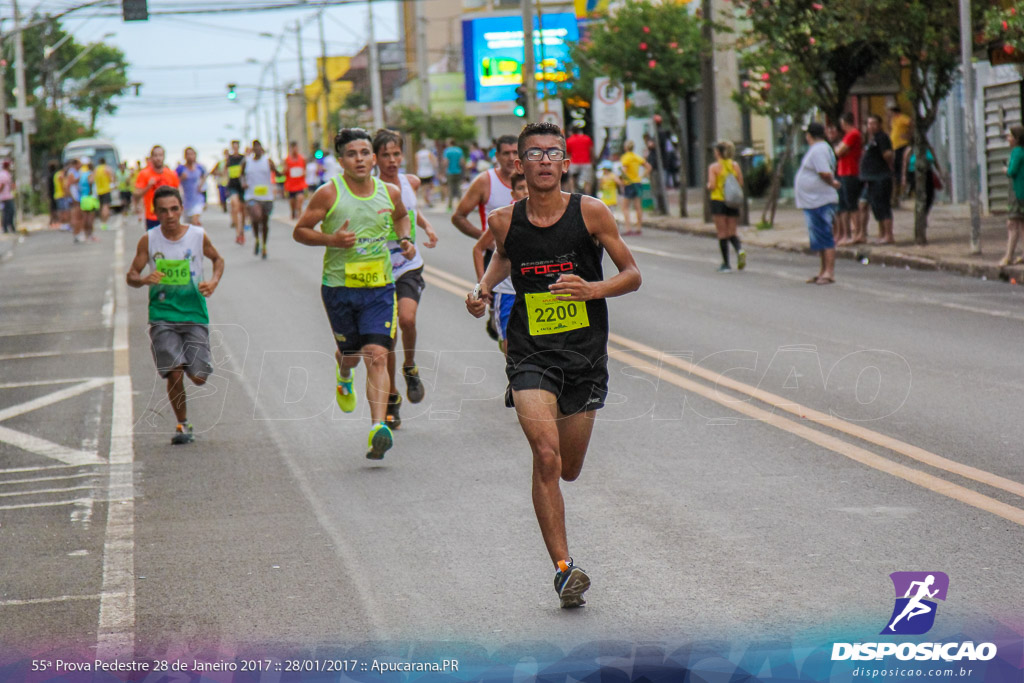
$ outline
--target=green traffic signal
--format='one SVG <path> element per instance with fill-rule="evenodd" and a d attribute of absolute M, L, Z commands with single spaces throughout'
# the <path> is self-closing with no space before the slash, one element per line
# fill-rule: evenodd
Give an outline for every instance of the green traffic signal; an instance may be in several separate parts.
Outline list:
<path fill-rule="evenodd" d="M 525 117 L 526 113 L 525 107 L 521 105 L 517 105 L 513 112 L 515 116 L 520 117 Z"/>

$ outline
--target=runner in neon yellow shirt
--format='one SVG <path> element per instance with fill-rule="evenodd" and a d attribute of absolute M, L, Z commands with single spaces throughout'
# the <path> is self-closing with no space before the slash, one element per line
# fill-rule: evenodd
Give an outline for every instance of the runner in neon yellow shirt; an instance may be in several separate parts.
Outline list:
<path fill-rule="evenodd" d="M 295 226 L 293 238 L 302 244 L 325 247 L 321 294 L 336 342 L 337 376 L 337 402 L 344 413 L 354 412 L 356 405 L 353 370 L 361 359 L 365 359 L 367 370 L 366 388 L 373 425 L 369 433 L 367 458 L 380 460 L 393 444 L 393 436 L 385 421 L 390 382 L 387 367 L 387 359 L 397 328 L 397 305 L 388 240 L 393 230 L 405 258 L 412 259 L 417 251 L 410 237 L 410 220 L 398 187 L 373 177 L 371 173 L 376 162 L 369 133 L 359 128 L 345 128 L 335 138 L 335 146 L 343 171 L 317 190 Z"/>

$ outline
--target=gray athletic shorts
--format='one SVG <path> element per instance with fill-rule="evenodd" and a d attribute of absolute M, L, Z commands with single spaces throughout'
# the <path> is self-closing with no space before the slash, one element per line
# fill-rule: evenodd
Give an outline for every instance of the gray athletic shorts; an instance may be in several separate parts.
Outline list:
<path fill-rule="evenodd" d="M 205 379 L 211 375 L 213 370 L 208 329 L 204 324 L 160 321 L 151 321 L 149 329 L 153 357 L 158 372 L 163 379 L 172 371 L 181 367 L 190 377 Z"/>

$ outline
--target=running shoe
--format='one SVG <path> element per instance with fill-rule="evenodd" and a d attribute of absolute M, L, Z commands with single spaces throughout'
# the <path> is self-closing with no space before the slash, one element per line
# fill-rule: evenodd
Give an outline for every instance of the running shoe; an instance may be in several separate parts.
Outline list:
<path fill-rule="evenodd" d="M 746 263 L 746 253 L 744 250 L 740 250 L 737 256 L 738 264 L 737 268 L 741 271 L 745 269 Z"/>
<path fill-rule="evenodd" d="M 189 422 L 177 424 L 175 435 L 171 438 L 171 445 L 180 445 L 189 444 L 194 442 L 194 432 L 192 424 Z"/>
<path fill-rule="evenodd" d="M 590 580 L 587 574 L 581 569 L 573 565 L 573 561 L 570 557 L 569 562 L 559 561 L 558 565 L 559 569 L 554 578 L 554 587 L 560 598 L 560 607 L 565 608 L 572 608 L 584 606 L 585 602 L 583 594 L 590 586 Z"/>
<path fill-rule="evenodd" d="M 262 248 L 262 260 L 266 260 L 267 258 L 267 249 L 265 243 Z"/>
<path fill-rule="evenodd" d="M 244 236 L 243 234 L 237 234 L 235 242 L 239 245 L 244 245 L 245 241 Z"/>
<path fill-rule="evenodd" d="M 725 274 L 732 273 L 732 271 L 731 267 L 725 264 L 721 264 L 717 270 L 718 273 L 723 273 Z"/>
<path fill-rule="evenodd" d="M 257 238 L 254 242 L 254 256 L 259 256 L 260 252 L 260 242 Z"/>
<path fill-rule="evenodd" d="M 495 341 L 499 341 L 498 333 L 493 320 L 492 309 L 489 308 L 487 317 L 485 325 L 485 329 L 488 335 Z"/>
<path fill-rule="evenodd" d="M 425 389 L 422 382 L 419 377 L 418 366 L 403 366 L 402 371 L 404 377 L 407 385 L 407 395 L 411 403 L 415 404 L 421 402 L 425 394 Z"/>
<path fill-rule="evenodd" d="M 342 379 L 340 372 L 340 368 L 336 368 L 337 389 L 336 398 L 339 408 L 346 413 L 350 413 L 355 410 L 357 399 L 357 394 L 354 385 L 354 373 L 350 372 L 348 379 Z"/>
<path fill-rule="evenodd" d="M 369 450 L 366 455 L 366 459 L 379 460 L 383 459 L 384 455 L 393 445 L 393 435 L 390 428 L 383 422 L 376 424 L 370 431 L 368 438 L 368 444 Z"/>
<path fill-rule="evenodd" d="M 389 395 L 385 421 L 388 426 L 392 429 L 398 429 L 401 424 L 401 418 L 399 412 L 402 400 L 401 394 L 392 394 Z"/>

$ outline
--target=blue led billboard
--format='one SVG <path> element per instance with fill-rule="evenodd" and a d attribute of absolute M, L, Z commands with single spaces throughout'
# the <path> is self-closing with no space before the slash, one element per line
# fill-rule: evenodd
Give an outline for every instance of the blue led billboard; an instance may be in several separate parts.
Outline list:
<path fill-rule="evenodd" d="M 504 16 L 463 20 L 463 50 L 467 100 L 481 102 L 515 101 L 515 89 L 522 83 L 523 41 L 522 22 L 519 16 Z M 568 43 L 577 41 L 579 37 L 576 16 L 572 13 L 543 14 L 534 19 L 534 46 L 538 86 L 542 82 L 546 84 L 550 93 L 556 84 L 567 79 L 572 69 Z M 543 26 L 543 42 L 541 38 L 541 22 Z"/>

